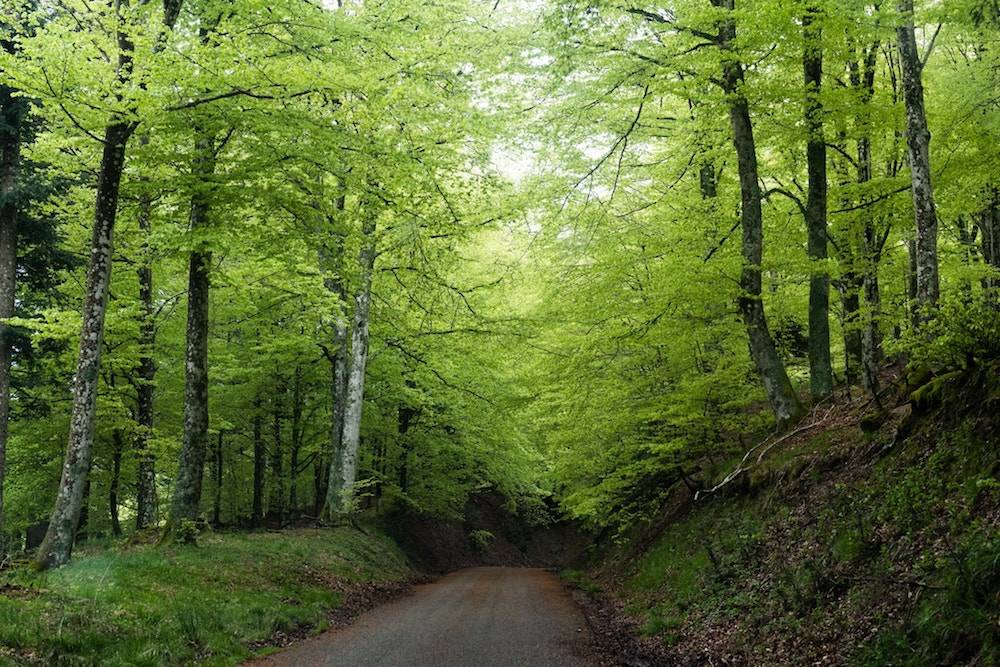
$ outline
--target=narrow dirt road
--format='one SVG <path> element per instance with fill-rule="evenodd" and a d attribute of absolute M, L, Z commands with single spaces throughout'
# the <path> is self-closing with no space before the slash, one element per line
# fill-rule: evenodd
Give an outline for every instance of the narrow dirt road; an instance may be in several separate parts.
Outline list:
<path fill-rule="evenodd" d="M 289 667 L 337 666 L 436 667 L 511 667 L 515 666 L 572 667 L 590 664 L 587 658 L 589 636 L 583 617 L 556 577 L 543 569 L 483 567 L 463 570 L 448 575 L 431 584 L 417 587 L 413 594 L 378 608 L 358 618 L 350 627 L 332 631 L 308 640 L 253 664 Z"/>

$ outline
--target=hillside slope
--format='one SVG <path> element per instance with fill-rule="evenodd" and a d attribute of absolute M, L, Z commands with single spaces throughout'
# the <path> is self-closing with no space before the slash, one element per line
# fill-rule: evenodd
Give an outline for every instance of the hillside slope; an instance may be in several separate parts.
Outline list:
<path fill-rule="evenodd" d="M 612 591 L 645 639 L 629 649 L 638 664 L 704 665 L 1000 665 L 1000 410 L 1000 364 L 994 363 L 919 379 L 919 389 L 899 381 L 898 398 L 879 410 L 862 398 L 821 405 L 789 436 L 765 441 L 703 486 L 719 488 L 707 493 L 678 488 L 651 525 L 604 552 L 590 574 L 601 588 Z"/>

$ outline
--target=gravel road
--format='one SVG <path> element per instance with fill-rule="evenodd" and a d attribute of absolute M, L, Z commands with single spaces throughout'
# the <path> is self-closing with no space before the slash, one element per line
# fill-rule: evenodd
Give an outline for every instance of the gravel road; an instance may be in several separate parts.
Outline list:
<path fill-rule="evenodd" d="M 349 627 L 328 632 L 254 663 L 258 665 L 309 667 L 318 666 L 357 667 L 377 666 L 394 667 L 575 667 L 590 664 L 587 659 L 589 636 L 583 617 L 555 575 L 544 570 L 524 568 L 482 567 L 456 571 L 430 584 L 419 586 L 410 595 L 375 609 L 361 616 Z"/>

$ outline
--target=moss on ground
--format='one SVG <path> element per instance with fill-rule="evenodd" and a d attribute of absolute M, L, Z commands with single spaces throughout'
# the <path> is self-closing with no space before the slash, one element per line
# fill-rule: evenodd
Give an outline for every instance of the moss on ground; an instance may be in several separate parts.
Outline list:
<path fill-rule="evenodd" d="M 330 611 L 342 602 L 345 589 L 354 583 L 403 580 L 413 575 L 404 556 L 389 538 L 348 528 L 291 530 L 272 533 L 219 533 L 202 536 L 199 546 L 85 546 L 69 566 L 42 575 L 20 568 L 0 574 L 0 664 L 77 665 L 178 665 L 183 664 L 232 665 L 249 658 L 280 633 L 316 632 L 324 628 Z"/>

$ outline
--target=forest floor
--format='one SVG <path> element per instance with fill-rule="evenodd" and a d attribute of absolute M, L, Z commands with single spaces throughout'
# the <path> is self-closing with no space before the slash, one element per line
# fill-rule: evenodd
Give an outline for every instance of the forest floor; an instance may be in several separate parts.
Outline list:
<path fill-rule="evenodd" d="M 730 482 L 696 500 L 687 488 L 677 488 L 647 525 L 619 536 L 589 570 L 566 572 L 567 578 L 576 583 L 600 642 L 631 665 L 1000 665 L 1000 362 L 963 372 L 940 374 L 912 395 L 901 377 L 902 400 L 887 394 L 882 410 L 865 400 L 845 397 L 818 407 L 799 429 L 780 441 L 771 437 L 744 460 L 742 453 L 716 465 L 701 481 L 707 489 L 728 477 Z"/>
<path fill-rule="evenodd" d="M 0 572 L 0 665 L 144 665 L 183 664 L 230 665 L 279 648 L 333 626 L 341 625 L 373 606 L 407 590 L 418 575 L 393 541 L 376 531 L 344 527 L 329 529 L 292 529 L 279 532 L 235 533 L 206 533 L 199 538 L 199 546 L 113 545 L 90 544 L 79 548 L 71 565 L 44 574 L 33 573 L 25 565 Z"/>

